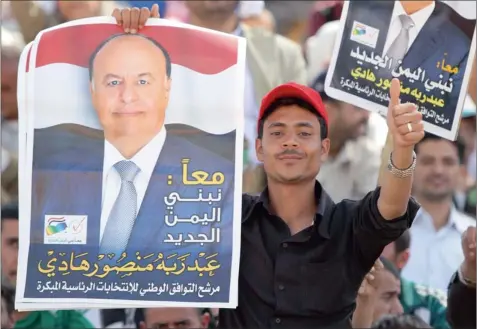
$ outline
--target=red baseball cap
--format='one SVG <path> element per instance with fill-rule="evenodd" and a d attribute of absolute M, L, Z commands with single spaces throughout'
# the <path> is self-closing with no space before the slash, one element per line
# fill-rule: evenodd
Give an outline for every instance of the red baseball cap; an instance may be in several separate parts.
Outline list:
<path fill-rule="evenodd" d="M 297 98 L 302 100 L 310 104 L 320 117 L 321 116 L 324 120 L 328 130 L 328 115 L 320 95 L 317 91 L 312 88 L 299 84 L 292 82 L 288 82 L 290 83 L 283 84 L 271 90 L 262 100 L 259 113 L 258 122 L 262 119 L 266 111 L 273 102 L 280 98 Z"/>

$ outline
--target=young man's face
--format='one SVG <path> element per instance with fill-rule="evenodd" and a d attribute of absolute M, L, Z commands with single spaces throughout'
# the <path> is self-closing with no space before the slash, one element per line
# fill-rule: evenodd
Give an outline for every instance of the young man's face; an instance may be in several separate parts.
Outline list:
<path fill-rule="evenodd" d="M 265 119 L 262 138 L 256 140 L 256 146 L 257 158 L 263 162 L 265 170 L 269 178 L 279 182 L 296 183 L 316 178 L 321 164 L 326 159 L 329 149 L 329 139 L 321 140 L 321 132 L 320 123 L 316 115 L 305 109 L 297 105 L 289 105 L 279 107 Z"/>

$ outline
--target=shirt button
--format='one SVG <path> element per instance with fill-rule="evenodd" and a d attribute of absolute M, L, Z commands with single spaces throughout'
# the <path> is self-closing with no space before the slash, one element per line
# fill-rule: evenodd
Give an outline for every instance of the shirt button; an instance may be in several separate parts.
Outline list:
<path fill-rule="evenodd" d="M 288 246 L 288 244 L 287 243 L 283 243 L 282 246 L 283 248 L 287 248 Z"/>
<path fill-rule="evenodd" d="M 281 319 L 280 318 L 276 318 L 275 321 L 277 324 L 281 323 Z"/>
<path fill-rule="evenodd" d="M 279 290 L 283 290 L 286 288 L 284 286 L 280 284 L 278 287 Z"/>

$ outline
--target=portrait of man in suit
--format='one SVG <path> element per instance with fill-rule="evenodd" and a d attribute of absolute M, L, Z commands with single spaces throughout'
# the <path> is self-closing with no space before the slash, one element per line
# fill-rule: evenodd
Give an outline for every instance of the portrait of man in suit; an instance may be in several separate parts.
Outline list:
<path fill-rule="evenodd" d="M 30 261 L 34 263 L 46 257 L 53 244 L 63 244 L 56 250 L 89 253 L 92 261 L 99 255 L 113 255 L 112 261 L 139 260 L 138 255 L 157 253 L 181 255 L 189 253 L 191 265 L 199 253 L 219 253 L 218 260 L 223 270 L 217 272 L 215 282 L 223 283 L 221 296 L 227 295 L 233 242 L 234 176 L 234 158 L 217 152 L 206 146 L 213 138 L 224 141 L 221 135 L 205 138 L 203 143 L 186 138 L 181 130 L 168 129 L 165 123 L 172 83 L 172 70 L 171 59 L 166 49 L 157 41 L 140 34 L 118 34 L 110 37 L 99 45 L 89 58 L 89 85 L 92 104 L 102 130 L 69 123 L 35 130 L 33 159 Z M 62 236 L 67 241 L 55 239 L 56 234 L 59 220 L 67 223 Z M 182 278 L 197 283 L 197 273 L 184 273 Z M 150 279 L 159 274 L 151 272 L 139 274 Z M 236 141 L 227 137 L 225 144 Z"/>
<path fill-rule="evenodd" d="M 402 100 L 421 104 L 425 108 L 446 114 L 448 119 L 441 122 L 434 122 L 435 118 L 429 118 L 432 122 L 450 130 L 454 117 L 449 117 L 456 109 L 470 49 L 475 22 L 470 22 L 458 14 L 451 7 L 440 1 L 428 0 L 426 1 L 350 1 L 336 67 L 331 84 L 332 87 L 342 90 L 342 78 L 356 80 L 350 73 L 359 66 L 364 70 L 371 69 L 377 79 L 390 79 L 397 74 L 403 82 L 404 87 L 417 88 L 429 98 L 442 99 L 442 106 L 434 106 L 413 95 L 401 93 Z M 368 98 L 385 106 L 388 100 L 374 98 Z M 367 97 L 363 93 L 346 89 L 346 91 L 360 97 Z M 372 61 L 359 59 L 358 52 L 367 56 Z M 359 85 L 366 85 L 366 81 L 359 80 Z M 403 73 L 407 68 L 409 73 Z"/>

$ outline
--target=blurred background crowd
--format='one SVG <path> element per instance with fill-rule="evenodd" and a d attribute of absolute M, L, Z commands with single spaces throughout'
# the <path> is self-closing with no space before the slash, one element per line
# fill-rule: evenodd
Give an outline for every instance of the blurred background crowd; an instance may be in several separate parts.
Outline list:
<path fill-rule="evenodd" d="M 25 45 L 33 40 L 39 31 L 54 25 L 81 18 L 97 16 L 109 16 L 115 7 L 133 6 L 141 7 L 159 3 L 162 17 L 245 37 L 247 41 L 247 63 L 245 96 L 245 127 L 244 192 L 260 192 L 264 185 L 263 171 L 254 154 L 254 144 L 259 104 L 262 97 L 275 86 L 290 81 L 294 81 L 311 86 L 321 93 L 329 114 L 331 147 L 329 160 L 322 166 L 318 179 L 334 201 L 361 198 L 376 186 L 387 133 L 386 120 L 379 115 L 329 97 L 324 91 L 324 81 L 338 31 L 343 1 L 269 1 L 2 1 L 1 70 L 1 117 L 2 289 L 2 327 L 29 328 L 130 328 L 138 326 L 142 320 L 149 329 L 154 323 L 156 328 L 212 328 L 216 325 L 218 309 L 199 310 L 195 309 L 99 310 L 15 312 L 13 308 L 18 249 L 18 113 L 16 96 L 18 59 Z M 414 177 L 413 193 L 422 207 L 411 229 L 384 250 L 385 268 L 370 305 L 375 320 L 384 315 L 405 313 L 417 315 L 434 328 L 450 328 L 445 318 L 446 294 L 451 277 L 464 259 L 461 244 L 461 235 L 469 225 L 475 226 L 476 206 L 476 82 L 474 65 L 459 131 L 459 139 L 453 142 L 429 135 L 417 146 L 418 161 Z"/>

